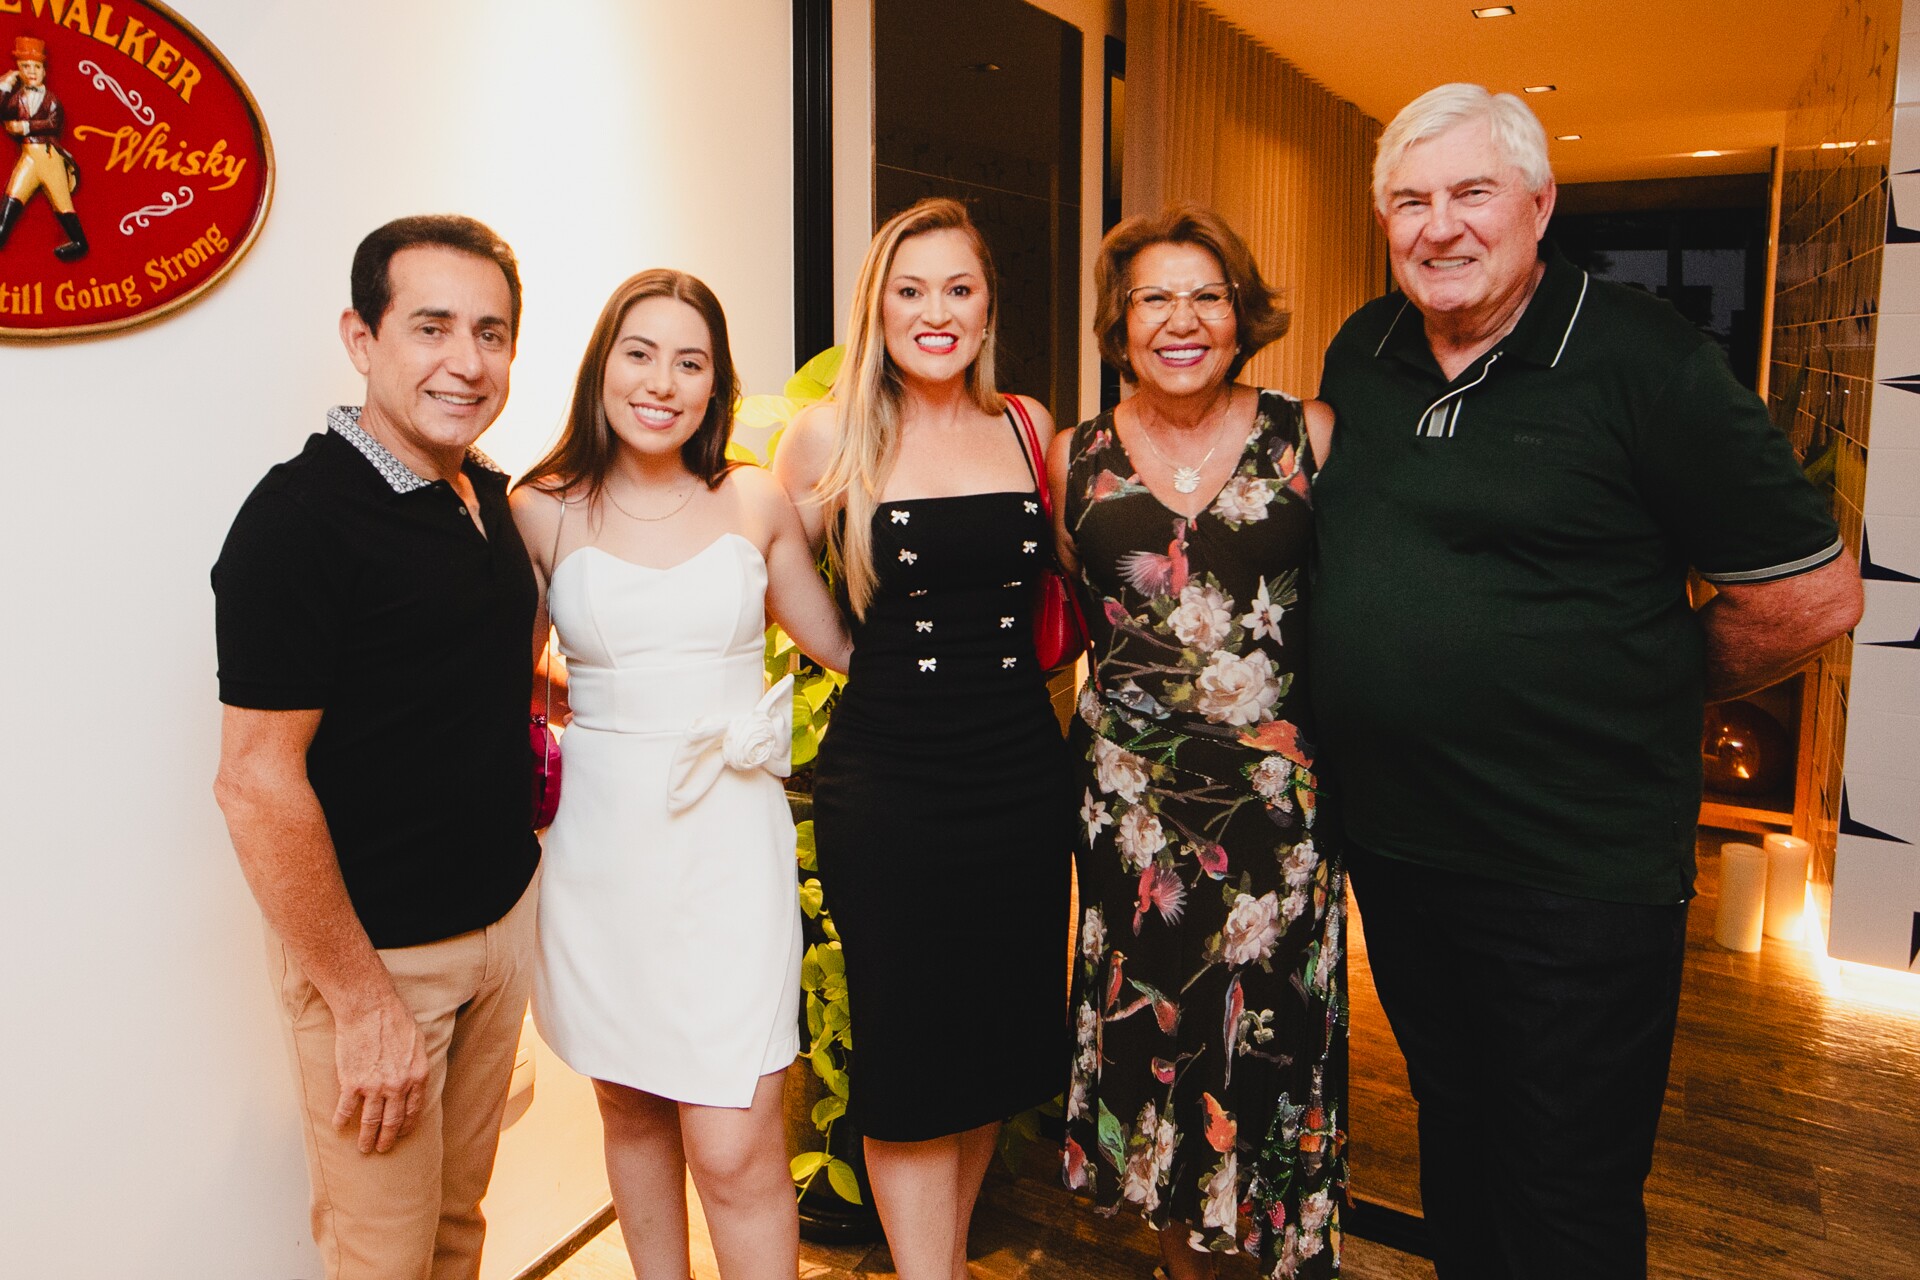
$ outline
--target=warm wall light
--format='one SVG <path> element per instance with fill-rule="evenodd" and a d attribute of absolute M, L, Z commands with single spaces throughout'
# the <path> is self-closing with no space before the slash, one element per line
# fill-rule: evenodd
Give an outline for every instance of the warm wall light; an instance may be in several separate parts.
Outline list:
<path fill-rule="evenodd" d="M 1538 85 L 1531 85 L 1523 87 L 1523 92 L 1530 94 L 1538 94 L 1555 92 L 1558 86 L 1551 84 L 1540 84 Z"/>
<path fill-rule="evenodd" d="M 1898 1013 L 1920 1015 L 1920 973 L 1906 972 L 1831 958 L 1827 953 L 1827 941 L 1810 884 L 1804 907 L 1805 932 L 1804 944 L 1814 971 L 1830 998 Z"/>
<path fill-rule="evenodd" d="M 1516 11 L 1513 6 L 1503 5 L 1487 7 L 1475 8 L 1470 11 L 1475 18 L 1494 18 L 1514 15 Z"/>
<path fill-rule="evenodd" d="M 1729 153 L 1718 150 L 1707 149 L 1705 150 L 1697 150 L 1688 154 L 1694 158 L 1713 158 L 1722 156 Z"/>
<path fill-rule="evenodd" d="M 1554 140 L 1561 141 L 1577 141 L 1582 139 L 1583 135 L 1576 133 L 1569 133 L 1571 134 L 1556 135 Z"/>

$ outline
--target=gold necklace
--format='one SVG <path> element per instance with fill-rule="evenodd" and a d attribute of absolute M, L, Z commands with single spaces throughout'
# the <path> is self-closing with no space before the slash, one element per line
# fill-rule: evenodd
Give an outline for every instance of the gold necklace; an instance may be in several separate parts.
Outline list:
<path fill-rule="evenodd" d="M 1199 487 L 1203 471 L 1217 450 L 1220 439 L 1220 425 L 1216 425 L 1213 432 L 1213 443 L 1198 464 L 1191 466 L 1177 465 L 1163 453 L 1148 428 L 1143 413 L 1140 417 L 1141 434 L 1156 457 L 1172 471 L 1172 484 L 1176 492 L 1184 495 L 1193 493 Z M 1223 388 L 1227 407 L 1231 406 L 1233 384 L 1229 383 Z M 1223 411 L 1221 421 L 1225 421 L 1227 414 Z M 1216 405 L 1221 401 L 1217 396 Z"/>
<path fill-rule="evenodd" d="M 663 521 L 679 513 L 690 501 L 697 485 L 690 485 L 680 502 L 667 512 L 656 516 L 644 516 L 633 513 L 620 504 L 614 494 L 610 481 L 602 491 L 615 508 L 630 519 L 640 522 L 656 522 Z"/>

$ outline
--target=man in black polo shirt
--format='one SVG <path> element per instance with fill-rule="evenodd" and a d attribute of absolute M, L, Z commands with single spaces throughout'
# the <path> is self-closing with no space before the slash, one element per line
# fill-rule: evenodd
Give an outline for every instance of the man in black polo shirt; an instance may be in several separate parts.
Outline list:
<path fill-rule="evenodd" d="M 1329 348 L 1320 395 L 1337 411 L 1336 439 L 1313 492 L 1319 528 L 1311 684 L 1378 991 L 1407 1061 L 1419 1112 L 1422 1194 L 1441 1278 L 1639 1278 L 1646 1270 L 1643 1196 L 1674 1034 L 1700 785 L 1703 698 L 1732 696 L 1778 679 L 1859 618 L 1858 568 L 1758 399 L 1735 383 L 1720 351 L 1659 299 L 1590 277 L 1540 245 L 1555 199 L 1543 129 L 1520 100 L 1471 85 L 1444 85 L 1410 104 L 1381 136 L 1374 195 L 1400 290 L 1357 311 Z M 1719 588 L 1709 605 L 1691 612 L 1684 589 L 1689 567 Z"/>
<path fill-rule="evenodd" d="M 216 795 L 268 929 L 268 960 L 289 1030 L 312 1180 L 312 1230 L 330 1278 L 476 1278 L 485 1226 L 478 1207 L 490 1177 L 531 975 L 537 842 L 531 831 L 526 726 L 536 585 L 506 502 L 506 477 L 472 446 L 504 407 L 519 318 L 521 289 L 511 249 L 475 220 L 438 216 L 400 219 L 368 235 L 356 253 L 341 338 L 367 386 L 364 407 L 336 408 L 298 456 L 272 469 L 239 511 L 213 573 L 224 722 Z"/>

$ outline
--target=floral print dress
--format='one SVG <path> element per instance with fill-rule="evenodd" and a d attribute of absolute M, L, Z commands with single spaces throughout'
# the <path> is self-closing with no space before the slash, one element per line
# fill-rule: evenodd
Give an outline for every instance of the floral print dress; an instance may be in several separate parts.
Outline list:
<path fill-rule="evenodd" d="M 1078 866 L 1081 917 L 1073 996 L 1077 1041 L 1068 1099 L 1064 1177 L 1109 1213 L 1128 1207 L 1160 1227 L 1183 1224 L 1195 1249 L 1253 1254 L 1269 1277 L 1337 1276 L 1345 1189 L 1346 1021 L 1343 872 L 1316 820 L 1317 791 L 1302 669 L 1313 464 L 1299 401 L 1264 390 L 1234 474 L 1204 511 L 1188 520 L 1165 506 L 1141 483 L 1108 414 L 1079 425 L 1073 438 L 1064 517 L 1078 553 L 1097 670 L 1081 695 L 1073 739 L 1080 796 Z"/>

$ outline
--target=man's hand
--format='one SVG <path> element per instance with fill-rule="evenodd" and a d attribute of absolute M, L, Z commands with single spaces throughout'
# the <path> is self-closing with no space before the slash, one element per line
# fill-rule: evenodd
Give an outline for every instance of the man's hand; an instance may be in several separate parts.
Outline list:
<path fill-rule="evenodd" d="M 20 136 L 27 134 L 29 128 L 28 121 L 8 121 L 6 127 L 8 132 Z"/>
<path fill-rule="evenodd" d="M 331 1011 L 335 1025 L 335 1058 L 340 1097 L 332 1123 L 342 1129 L 359 1116 L 361 1152 L 385 1152 L 412 1128 L 424 1106 L 428 1065 L 423 1037 L 352 907 L 324 816 L 306 773 L 305 757 L 323 716 L 320 710 L 272 711 L 228 707 L 223 712 L 220 771 L 214 786 L 243 871 L 267 921 Z"/>
<path fill-rule="evenodd" d="M 341 1093 L 332 1123 L 342 1130 L 359 1117 L 359 1149 L 364 1154 L 389 1151 L 398 1139 L 412 1133 L 424 1105 L 428 1063 L 424 1040 L 410 1011 L 397 998 L 351 1020 L 336 1017 L 336 1069 Z"/>

